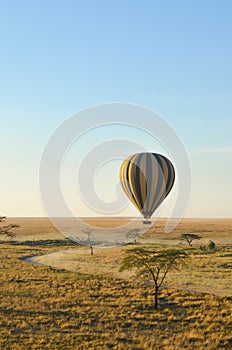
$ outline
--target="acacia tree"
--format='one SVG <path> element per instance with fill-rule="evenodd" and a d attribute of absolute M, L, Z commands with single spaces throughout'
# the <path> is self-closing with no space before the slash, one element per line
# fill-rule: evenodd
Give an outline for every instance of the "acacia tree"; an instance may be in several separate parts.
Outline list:
<path fill-rule="evenodd" d="M 192 246 L 192 241 L 194 240 L 198 240 L 202 238 L 202 237 L 196 234 L 190 233 L 191 234 L 185 233 L 187 234 L 183 234 L 181 235 L 181 239 L 186 241 L 189 245 L 190 246 Z"/>
<path fill-rule="evenodd" d="M 89 247 L 90 248 L 90 252 L 92 256 L 93 254 L 93 245 L 91 235 L 94 230 L 92 228 L 88 227 L 87 227 L 81 231 L 88 236 L 87 237 L 87 238 L 85 242 L 85 245 Z"/>
<path fill-rule="evenodd" d="M 70 234 L 69 239 L 71 240 L 78 243 L 79 244 L 90 248 L 90 252 L 92 256 L 93 254 L 93 242 L 92 235 L 91 235 L 94 230 L 94 229 L 90 227 L 85 227 L 87 228 L 82 229 L 82 232 L 86 235 L 86 239 L 84 239 L 74 235 L 72 237 Z"/>
<path fill-rule="evenodd" d="M 126 238 L 131 239 L 135 240 L 134 241 L 134 245 L 135 244 L 137 243 L 137 239 L 140 235 L 140 229 L 134 229 L 129 231 L 128 231 L 126 235 Z"/>
<path fill-rule="evenodd" d="M 177 270 L 180 266 L 184 264 L 184 259 L 188 256 L 186 252 L 175 249 L 171 249 L 161 250 L 157 251 L 150 247 L 141 247 L 137 248 L 134 248 L 126 251 L 122 262 L 120 267 L 120 271 L 136 269 L 135 278 L 144 280 L 152 282 L 154 289 L 154 308 L 157 309 L 159 302 L 159 291 L 167 275 L 170 270 Z"/>
<path fill-rule="evenodd" d="M 11 230 L 20 226 L 17 224 L 10 224 L 6 225 L 0 226 L 0 235 L 4 235 L 10 238 L 11 240 L 15 235 L 15 233 Z M 0 216 L 0 223 L 5 222 L 6 218 L 6 216 Z"/>

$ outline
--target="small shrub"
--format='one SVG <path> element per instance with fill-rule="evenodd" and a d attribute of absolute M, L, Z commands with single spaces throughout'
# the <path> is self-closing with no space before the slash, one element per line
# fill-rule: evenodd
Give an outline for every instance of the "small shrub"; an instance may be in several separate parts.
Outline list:
<path fill-rule="evenodd" d="M 206 246 L 202 246 L 201 244 L 200 249 L 200 250 L 204 252 L 208 249 L 207 248 Z"/>
<path fill-rule="evenodd" d="M 208 249 L 211 251 L 215 251 L 216 249 L 216 245 L 214 241 L 210 240 L 209 244 L 208 245 Z"/>

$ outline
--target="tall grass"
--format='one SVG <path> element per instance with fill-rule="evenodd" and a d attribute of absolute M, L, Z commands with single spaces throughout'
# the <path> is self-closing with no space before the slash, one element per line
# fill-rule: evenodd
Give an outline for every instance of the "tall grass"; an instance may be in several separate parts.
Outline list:
<path fill-rule="evenodd" d="M 151 287 L 139 284 L 136 282 L 108 276 L 84 274 L 30 265 L 18 259 L 24 256 L 47 253 L 61 248 L 46 246 L 31 246 L 2 244 L 0 257 L 1 261 L 0 268 L 1 277 L 0 284 L 0 349 L 59 349 L 63 350 L 80 349 L 163 349 L 168 350 L 181 349 L 232 349 L 232 337 L 231 333 L 232 323 L 232 297 L 222 297 L 201 293 L 192 293 L 172 288 L 163 289 L 161 295 L 161 305 L 158 311 L 153 310 L 153 300 Z M 209 273 L 220 268 L 215 259 L 226 259 L 218 253 L 212 256 L 211 264 L 207 257 L 193 256 L 192 260 L 193 268 L 197 271 L 204 266 Z M 221 255 L 232 253 L 228 250 Z"/>

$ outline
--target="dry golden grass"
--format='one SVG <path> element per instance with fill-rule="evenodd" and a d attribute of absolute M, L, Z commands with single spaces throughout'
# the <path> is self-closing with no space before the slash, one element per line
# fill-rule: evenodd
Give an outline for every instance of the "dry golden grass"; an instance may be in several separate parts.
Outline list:
<path fill-rule="evenodd" d="M 213 253 L 207 252 L 203 253 L 199 250 L 184 248 L 189 252 L 190 256 L 187 263 L 187 266 L 179 271 L 172 272 L 168 277 L 164 284 L 168 287 L 173 287 L 186 290 L 212 293 L 217 295 L 226 296 L 232 296 L 232 249 L 219 247 L 221 249 Z M 127 279 L 133 277 L 133 272 L 129 271 L 119 272 L 119 267 L 125 249 L 131 248 L 129 247 L 121 247 L 105 249 L 97 248 L 94 249 L 94 255 L 90 257 L 90 250 L 85 247 L 70 248 L 65 250 L 60 250 L 44 255 L 29 259 L 30 261 L 59 269 L 65 269 L 69 271 L 96 275 L 101 275 Z M 159 245 L 153 245 L 155 249 L 159 249 Z"/>
<path fill-rule="evenodd" d="M 98 274 L 93 275 L 63 270 L 54 270 L 41 266 L 34 266 L 18 259 L 32 255 L 40 255 L 66 249 L 69 251 L 70 247 L 61 247 L 55 243 L 50 245 L 41 243 L 34 246 L 30 245 L 13 245 L 5 243 L 0 245 L 1 272 L 0 289 L 0 349 L 59 349 L 63 350 L 76 349 L 162 349 L 166 350 L 183 349 L 232 349 L 232 297 L 223 297 L 202 293 L 192 293 L 172 288 L 163 289 L 161 293 L 161 305 L 158 311 L 154 311 L 152 307 L 153 300 L 151 287 L 142 285 L 130 280 L 125 280 L 112 276 Z M 222 265 L 228 262 L 232 254 L 231 247 L 226 247 L 213 254 L 192 255 L 191 261 L 192 267 L 188 274 L 201 270 L 207 280 L 207 275 L 222 272 L 222 280 L 230 278 L 231 268 L 220 267 L 221 261 Z M 46 224 L 42 227 L 41 223 L 36 224 L 31 221 L 24 232 L 22 224 L 20 229 L 24 239 L 33 236 L 37 239 L 36 230 L 40 230 L 40 234 L 49 239 L 59 239 L 58 234 L 49 225 L 46 235 Z M 116 265 L 120 262 L 120 251 L 110 254 Z M 99 255 L 95 255 L 99 265 L 103 258 Z M 206 230 L 208 225 L 204 224 L 202 230 Z M 173 243 L 174 234 L 170 239 Z M 86 255 L 86 260 L 92 258 Z M 188 276 L 193 279 L 198 276 Z M 108 264 L 113 263 L 108 260 Z"/>

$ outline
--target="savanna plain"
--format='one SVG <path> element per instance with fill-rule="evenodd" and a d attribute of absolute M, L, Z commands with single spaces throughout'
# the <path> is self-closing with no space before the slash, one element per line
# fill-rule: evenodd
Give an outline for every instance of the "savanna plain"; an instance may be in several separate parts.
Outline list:
<path fill-rule="evenodd" d="M 170 234 L 164 233 L 165 220 L 159 220 L 142 236 L 137 241 L 121 247 L 101 248 L 94 248 L 94 254 L 90 255 L 88 247 L 80 246 L 61 235 L 46 218 L 10 218 L 7 223 L 17 223 L 21 226 L 15 230 L 16 236 L 11 240 L 1 237 L 0 246 L 1 271 L 0 288 L 0 350 L 33 349 L 55 349 L 59 350 L 80 349 L 158 349 L 172 350 L 193 349 L 232 349 L 232 220 L 184 219 Z M 153 285 L 133 278 L 133 272 L 119 272 L 119 268 L 126 250 L 145 244 L 153 246 L 155 250 L 174 248 L 187 251 L 188 257 L 185 265 L 178 270 L 169 272 L 160 293 L 160 305 L 156 311 L 153 307 Z M 89 219 L 90 223 L 106 229 L 119 225 L 121 219 Z M 200 236 L 200 240 L 192 240 L 192 247 L 180 237 L 184 233 L 193 233 Z"/>

